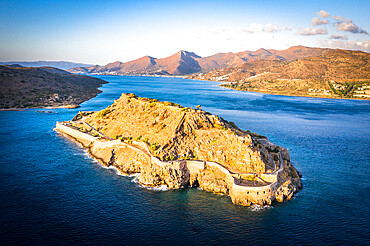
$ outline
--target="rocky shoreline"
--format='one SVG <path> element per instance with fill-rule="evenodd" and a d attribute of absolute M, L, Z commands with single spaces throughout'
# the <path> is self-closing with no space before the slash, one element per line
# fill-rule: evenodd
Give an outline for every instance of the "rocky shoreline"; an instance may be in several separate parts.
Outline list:
<path fill-rule="evenodd" d="M 207 191 L 230 196 L 233 203 L 246 206 L 254 204 L 263 205 L 270 205 L 275 200 L 281 202 L 290 198 L 303 187 L 298 173 L 290 163 L 289 153 L 287 149 L 275 145 L 259 135 L 251 135 L 222 121 L 217 116 L 204 114 L 204 111 L 187 109 L 187 113 L 183 112 L 184 107 L 169 105 L 164 103 L 164 105 L 156 105 L 157 110 L 166 110 L 167 114 L 171 111 L 175 119 L 175 112 L 181 112 L 182 116 L 176 120 L 178 124 L 174 125 L 175 133 L 174 138 L 165 144 L 156 143 L 149 144 L 146 138 L 142 141 L 138 138 L 111 136 L 109 129 L 102 133 L 101 126 L 97 126 L 93 119 L 101 119 L 102 114 L 108 115 L 107 110 L 98 112 L 81 112 L 71 121 L 57 123 L 55 130 L 66 135 L 86 148 L 91 156 L 107 167 L 114 167 L 124 175 L 140 173 L 139 181 L 142 185 L 153 187 L 165 185 L 172 189 L 178 189 L 182 187 L 199 187 Z M 239 153 L 236 149 L 241 143 L 241 153 L 235 156 L 225 156 L 226 149 L 222 141 L 218 147 L 214 142 L 211 150 L 209 150 L 211 156 L 202 155 L 200 150 L 192 149 L 193 157 L 182 155 L 176 145 L 182 146 L 180 142 L 189 137 L 189 133 L 184 132 L 184 127 L 189 122 L 193 122 L 192 131 L 196 135 L 188 146 L 192 147 L 195 141 L 201 141 L 206 149 L 207 142 L 210 137 L 214 138 L 218 134 L 226 135 L 233 138 L 232 144 L 225 144 L 234 152 Z M 149 107 L 150 102 L 145 100 L 136 98 L 129 94 L 123 94 L 122 98 L 115 102 L 115 105 L 128 105 L 137 109 L 140 105 L 149 109 L 155 106 Z M 213 121 L 213 126 L 199 130 L 193 130 L 198 123 L 197 116 L 206 121 Z M 242 160 L 241 164 L 236 166 L 237 157 Z M 209 136 L 203 139 L 204 130 Z M 130 124 L 130 128 L 134 128 L 125 118 L 126 124 Z M 171 159 L 167 154 L 172 153 Z M 129 112 L 132 116 L 135 112 Z M 248 153 L 244 157 L 242 153 Z M 110 112 L 114 111 L 111 106 Z M 104 127 L 109 128 L 109 124 Z"/>

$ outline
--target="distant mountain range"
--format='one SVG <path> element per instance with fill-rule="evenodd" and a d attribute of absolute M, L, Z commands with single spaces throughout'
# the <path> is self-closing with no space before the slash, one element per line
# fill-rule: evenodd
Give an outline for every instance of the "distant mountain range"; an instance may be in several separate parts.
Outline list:
<path fill-rule="evenodd" d="M 257 91 L 266 93 L 286 95 L 340 98 L 357 98 L 370 99 L 370 54 L 365 52 L 357 51 L 321 48 L 313 48 L 301 46 L 294 46 L 284 50 L 262 49 L 254 51 L 246 51 L 235 53 L 220 53 L 206 57 L 201 57 L 192 52 L 180 51 L 169 57 L 159 59 L 147 56 L 126 63 L 118 62 L 110 63 L 104 66 L 77 67 L 67 70 L 73 73 L 104 75 L 177 75 L 193 79 L 208 80 L 227 82 L 224 86 L 240 90 Z"/>
<path fill-rule="evenodd" d="M 45 67 L 43 66 L 53 67 L 66 70 L 67 69 L 73 68 L 76 67 L 88 67 L 93 65 L 91 64 L 78 63 L 63 61 L 44 61 L 24 62 L 20 61 L 16 62 L 12 61 L 13 62 L 0 62 L 0 65 L 11 65 L 18 64 L 25 67 Z"/>
<path fill-rule="evenodd" d="M 220 53 L 207 57 L 201 57 L 192 52 L 184 51 L 180 51 L 173 55 L 165 58 L 158 59 L 150 56 L 146 56 L 135 60 L 124 63 L 119 61 L 108 64 L 104 66 L 77 67 L 67 70 L 72 73 L 95 74 L 131 75 L 186 75 L 201 72 L 207 72 L 218 69 L 237 65 L 237 66 L 257 60 L 271 60 L 290 61 L 307 57 L 320 55 L 330 51 L 330 49 L 316 48 L 312 48 L 301 46 L 294 46 L 286 50 L 260 49 L 256 51 L 247 51 L 236 53 Z"/>

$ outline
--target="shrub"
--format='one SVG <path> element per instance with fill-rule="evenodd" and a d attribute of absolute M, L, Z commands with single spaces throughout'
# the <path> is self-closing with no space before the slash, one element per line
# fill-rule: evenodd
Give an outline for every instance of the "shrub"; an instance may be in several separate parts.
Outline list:
<path fill-rule="evenodd" d="M 165 102 L 162 103 L 166 106 L 181 106 L 178 104 L 174 103 L 165 101 Z"/>
<path fill-rule="evenodd" d="M 233 121 L 230 121 L 229 123 L 232 127 L 237 128 L 238 128 Z"/>
<path fill-rule="evenodd" d="M 141 135 L 137 137 L 136 136 L 135 141 L 139 141 L 142 137 Z"/>
<path fill-rule="evenodd" d="M 228 130 L 226 128 L 220 125 L 216 124 L 214 124 L 214 127 L 219 129 L 226 130 Z"/>
<path fill-rule="evenodd" d="M 148 138 L 143 138 L 143 140 L 142 141 L 147 143 L 148 142 Z"/>
<path fill-rule="evenodd" d="M 156 151 L 158 148 L 157 143 L 152 143 L 150 146 L 150 147 L 152 151 Z"/>
<path fill-rule="evenodd" d="M 156 106 L 156 102 L 151 102 L 149 105 L 149 107 L 153 107 Z"/>
<path fill-rule="evenodd" d="M 111 110 L 109 109 L 105 109 L 101 111 L 97 114 L 97 117 L 103 117 L 111 112 Z"/>

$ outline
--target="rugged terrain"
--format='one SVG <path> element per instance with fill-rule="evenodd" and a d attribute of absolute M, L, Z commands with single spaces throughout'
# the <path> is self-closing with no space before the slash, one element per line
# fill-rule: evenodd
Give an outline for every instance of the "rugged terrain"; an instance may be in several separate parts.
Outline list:
<path fill-rule="evenodd" d="M 341 98 L 357 98 L 370 99 L 370 54 L 358 51 L 338 50 L 329 50 L 320 55 L 297 59 L 292 61 L 285 61 L 277 59 L 265 60 L 256 60 L 252 62 L 221 69 L 206 73 L 200 73 L 189 76 L 188 78 L 226 82 L 223 86 L 235 89 L 263 92 L 272 94 L 302 96 Z"/>
<path fill-rule="evenodd" d="M 159 59 L 148 56 L 143 57 L 139 59 L 124 63 L 119 61 L 108 64 L 104 66 L 78 67 L 67 70 L 73 73 L 100 74 L 129 75 L 185 75 L 200 72 L 206 72 L 222 68 L 238 65 L 240 65 L 258 60 L 272 60 L 291 61 L 300 58 L 321 55 L 331 50 L 329 49 L 311 48 L 300 46 L 295 46 L 288 49 L 279 51 L 270 49 L 272 50 L 261 49 L 254 51 L 247 51 L 235 53 L 220 53 L 207 57 L 200 57 L 192 52 L 180 51 L 169 57 Z"/>
<path fill-rule="evenodd" d="M 17 65 L 0 65 L 0 108 L 4 109 L 11 108 L 47 107 L 76 107 L 81 103 L 95 96 L 101 92 L 97 89 L 102 85 L 108 82 L 87 76 L 72 74 L 63 70 L 58 69 L 51 67 L 42 67 L 38 68 L 28 67 L 24 67 Z"/>
<path fill-rule="evenodd" d="M 148 56 L 126 63 L 118 62 L 111 63 L 104 66 L 78 67 L 68 70 L 74 73 L 99 74 L 128 75 L 162 75 L 166 76 L 179 75 L 185 75 L 190 79 L 208 80 L 228 82 L 222 85 L 233 89 L 263 92 L 273 94 L 297 96 L 368 99 L 370 98 L 370 77 L 369 54 L 364 52 L 345 50 L 338 50 L 322 48 L 313 48 L 301 46 L 294 46 L 285 50 L 261 49 L 254 51 L 246 51 L 235 53 L 220 53 L 207 57 L 201 57 L 191 52 L 181 51 L 169 57 L 159 59 Z"/>
<path fill-rule="evenodd" d="M 151 186 L 165 185 L 171 188 L 179 188 L 185 186 L 198 186 L 209 191 L 230 195 L 234 203 L 244 205 L 258 204 L 262 205 L 269 204 L 275 200 L 282 201 L 286 198 L 290 199 L 301 187 L 301 182 L 298 173 L 290 163 L 289 151 L 272 143 L 264 136 L 239 129 L 233 122 L 229 122 L 216 115 L 203 111 L 199 105 L 194 109 L 188 108 L 169 102 L 160 102 L 156 99 L 140 98 L 133 94 L 123 94 L 120 99 L 116 100 L 110 107 L 98 112 L 81 112 L 71 121 L 57 124 L 57 130 L 68 135 L 89 149 L 89 153 L 104 165 L 114 167 L 122 173 L 127 174 L 140 173 L 139 181 L 144 185 Z"/>
<path fill-rule="evenodd" d="M 93 65 L 91 64 L 79 63 L 64 61 L 15 61 L 11 61 L 9 62 L 0 62 L 0 65 L 19 65 L 25 67 L 52 67 L 56 68 L 63 69 L 63 70 L 72 68 L 77 67 L 88 67 Z"/>

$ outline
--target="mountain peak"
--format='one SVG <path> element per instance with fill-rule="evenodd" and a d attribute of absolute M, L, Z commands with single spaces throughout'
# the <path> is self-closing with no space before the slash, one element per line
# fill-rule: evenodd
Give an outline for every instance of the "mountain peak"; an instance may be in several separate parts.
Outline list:
<path fill-rule="evenodd" d="M 180 51 L 176 53 L 178 55 L 182 57 L 186 56 L 189 57 L 197 58 L 201 58 L 201 57 L 197 55 L 193 52 L 186 51 L 184 50 L 180 50 Z"/>
<path fill-rule="evenodd" d="M 261 48 L 252 53 L 263 54 L 268 54 L 272 53 L 264 48 Z"/>

